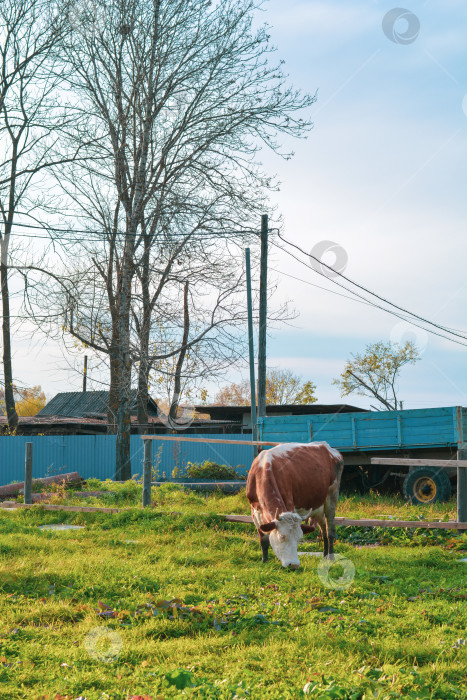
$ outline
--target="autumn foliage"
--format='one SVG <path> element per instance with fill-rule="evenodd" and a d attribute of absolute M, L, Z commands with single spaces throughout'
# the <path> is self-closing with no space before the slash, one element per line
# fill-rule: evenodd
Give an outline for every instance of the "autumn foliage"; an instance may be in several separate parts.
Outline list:
<path fill-rule="evenodd" d="M 266 380 L 266 405 L 275 405 L 291 404 L 302 405 L 314 403 L 318 400 L 314 394 L 317 386 L 310 380 L 304 382 L 300 376 L 294 374 L 289 370 L 268 370 Z M 250 382 L 246 380 L 239 383 L 233 383 L 222 388 L 215 397 L 214 405 L 250 405 Z"/>
<path fill-rule="evenodd" d="M 16 387 L 14 389 L 15 399 L 16 397 L 15 405 L 18 416 L 34 416 L 46 405 L 46 398 L 45 394 L 42 390 L 40 385 L 27 389 L 20 389 Z M 5 403 L 4 390 L 0 389 L 0 409 L 1 413 L 5 414 Z"/>
<path fill-rule="evenodd" d="M 397 343 L 379 342 L 367 345 L 364 353 L 352 354 L 340 376 L 332 381 L 340 389 L 342 398 L 353 393 L 359 395 L 374 398 L 387 410 L 396 410 L 402 408 L 402 404 L 397 395 L 398 390 L 397 382 L 400 371 L 406 364 L 415 364 L 420 358 L 420 351 L 414 343 L 409 341 L 402 345 Z"/>

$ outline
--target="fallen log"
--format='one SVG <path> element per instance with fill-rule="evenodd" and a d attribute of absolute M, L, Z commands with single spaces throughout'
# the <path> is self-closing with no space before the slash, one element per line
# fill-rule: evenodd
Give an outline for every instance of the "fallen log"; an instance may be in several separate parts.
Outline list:
<path fill-rule="evenodd" d="M 78 472 L 72 472 L 70 473 L 63 474 L 37 479 L 33 479 L 32 483 L 35 488 L 45 485 L 64 483 L 66 486 L 84 483 L 84 481 Z M 11 496 L 18 495 L 22 489 L 24 491 L 24 481 L 22 482 L 18 482 L 2 486 L 0 486 L 0 499 Z"/>

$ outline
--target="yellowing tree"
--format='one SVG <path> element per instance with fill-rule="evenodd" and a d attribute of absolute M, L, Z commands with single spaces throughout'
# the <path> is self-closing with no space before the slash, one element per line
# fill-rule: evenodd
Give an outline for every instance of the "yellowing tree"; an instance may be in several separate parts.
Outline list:
<path fill-rule="evenodd" d="M 397 397 L 397 378 L 402 367 L 407 364 L 414 364 L 421 358 L 417 347 L 411 340 L 402 345 L 390 342 L 386 343 L 382 342 L 367 345 L 364 354 L 351 355 L 351 359 L 347 361 L 345 368 L 339 378 L 333 380 L 333 384 L 337 385 L 341 391 L 341 396 L 344 397 L 352 393 L 375 398 L 388 410 L 396 410 L 401 408 L 401 402 Z"/>
<path fill-rule="evenodd" d="M 316 402 L 317 399 L 314 394 L 316 387 L 314 383 L 310 381 L 303 382 L 302 378 L 298 375 L 294 375 L 290 370 L 268 370 L 266 380 L 266 405 L 298 404 L 302 405 Z M 233 383 L 222 388 L 216 396 L 214 403 L 218 405 L 250 405 L 250 383 L 246 380 L 239 383 Z"/>
<path fill-rule="evenodd" d="M 217 405 L 221 405 L 225 406 L 230 405 L 250 405 L 250 383 L 246 380 L 240 383 L 233 383 L 222 388 L 216 395 L 214 403 Z"/>
<path fill-rule="evenodd" d="M 310 380 L 304 383 L 301 377 L 288 370 L 271 370 L 267 372 L 266 383 L 266 403 L 270 405 L 293 404 L 307 404 L 316 402 L 317 400 L 314 394 L 316 387 Z"/>
<path fill-rule="evenodd" d="M 45 394 L 42 390 L 40 385 L 27 389 L 18 389 L 15 385 L 13 388 L 15 399 L 15 408 L 18 416 L 34 416 L 46 405 L 46 398 Z M 0 389 L 0 409 L 2 413 L 5 413 L 5 400 L 4 391 Z"/>

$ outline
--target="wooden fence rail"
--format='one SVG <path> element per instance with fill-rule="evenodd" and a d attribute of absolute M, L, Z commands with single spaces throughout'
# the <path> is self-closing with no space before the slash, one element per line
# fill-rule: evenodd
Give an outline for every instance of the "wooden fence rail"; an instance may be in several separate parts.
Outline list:
<path fill-rule="evenodd" d="M 277 446 L 283 443 L 278 442 L 262 441 L 233 440 L 231 439 L 194 438 L 182 436 L 173 436 L 151 435 L 141 435 L 143 441 L 150 440 L 177 441 L 195 442 L 204 443 L 236 444 L 237 445 L 262 445 Z"/>
<path fill-rule="evenodd" d="M 337 526 L 354 527 L 387 527 L 410 528 L 467 530 L 467 523 L 455 521 L 416 521 L 394 520 L 372 519 L 353 519 L 340 517 L 336 517 L 335 521 Z M 44 504 L 31 504 L 17 503 L 13 501 L 7 501 L 0 504 L 0 509 L 14 510 L 17 509 L 41 509 L 54 511 L 75 512 L 106 512 L 110 514 L 121 512 L 129 509 L 125 508 L 116 508 L 75 506 L 71 506 Z M 218 516 L 228 522 L 235 522 L 249 524 L 253 524 L 253 520 L 251 516 L 246 515 L 226 514 L 218 514 Z M 155 511 L 155 514 L 162 516 L 179 516 L 183 513 L 175 512 L 163 512 Z M 206 516 L 213 514 L 200 513 L 200 515 Z"/>

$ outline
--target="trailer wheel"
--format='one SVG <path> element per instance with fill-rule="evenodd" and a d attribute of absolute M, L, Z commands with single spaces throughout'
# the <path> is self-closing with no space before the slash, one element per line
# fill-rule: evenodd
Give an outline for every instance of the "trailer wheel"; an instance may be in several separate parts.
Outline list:
<path fill-rule="evenodd" d="M 451 484 L 449 478 L 444 470 L 430 467 L 425 467 L 421 466 L 414 469 L 408 473 L 403 482 L 403 493 L 405 498 L 410 502 L 414 504 L 430 504 L 436 502 L 443 502 L 449 500 L 451 493 Z"/>

